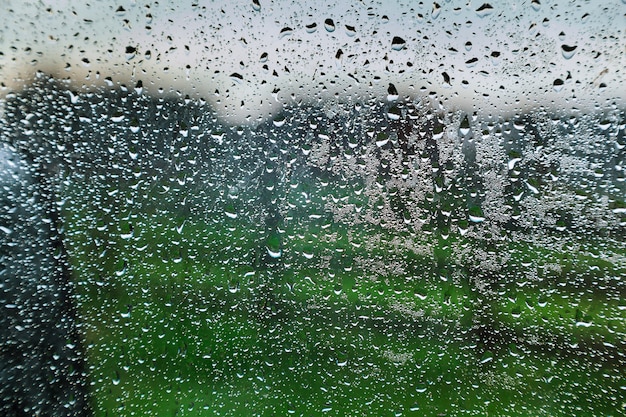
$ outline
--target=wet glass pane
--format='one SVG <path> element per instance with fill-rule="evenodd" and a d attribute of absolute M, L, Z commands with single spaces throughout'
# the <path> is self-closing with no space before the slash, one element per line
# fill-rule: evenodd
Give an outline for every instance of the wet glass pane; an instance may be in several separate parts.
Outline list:
<path fill-rule="evenodd" d="M 0 413 L 7 416 L 124 415 L 197 416 L 287 415 L 464 416 L 614 416 L 626 414 L 626 172 L 626 50 L 626 4 L 622 1 L 384 2 L 376 4 L 342 1 L 328 5 L 272 1 L 124 2 L 6 1 L 0 8 L 0 164 Z"/>

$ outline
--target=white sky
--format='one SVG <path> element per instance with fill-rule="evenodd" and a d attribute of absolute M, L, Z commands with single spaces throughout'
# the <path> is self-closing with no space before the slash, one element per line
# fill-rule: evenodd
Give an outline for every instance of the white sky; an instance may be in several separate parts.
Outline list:
<path fill-rule="evenodd" d="M 539 106 L 570 110 L 605 109 L 613 103 L 623 107 L 626 93 L 626 0 L 587 1 L 541 0 L 538 6 L 528 1 L 491 1 L 492 10 L 484 16 L 476 11 L 486 2 L 439 0 L 440 12 L 434 14 L 432 1 L 336 1 L 328 2 L 259 0 L 261 8 L 256 11 L 252 1 L 107 1 L 97 2 L 4 0 L 0 2 L 0 52 L 0 80 L 5 84 L 2 94 L 24 87 L 38 69 L 75 82 L 78 87 L 89 88 L 103 83 L 106 76 L 115 82 L 132 84 L 141 78 L 146 90 L 154 93 L 159 87 L 209 99 L 224 118 L 237 124 L 266 117 L 286 102 L 335 98 L 344 102 L 374 98 L 385 99 L 388 83 L 394 83 L 403 98 L 429 95 L 446 109 L 462 109 L 486 116 L 506 114 Z M 407 41 L 402 51 L 392 49 L 392 39 L 397 36 Z M 564 58 L 561 45 L 577 46 L 573 58 Z M 335 31 L 325 30 L 325 19 L 333 19 Z M 126 46 L 138 48 L 135 57 L 126 56 Z M 553 85 L 557 78 L 565 82 L 558 92 Z M 316 23 L 316 31 L 310 33 L 305 26 Z M 451 83 L 444 82 L 444 71 Z M 230 76 L 237 72 L 242 79 Z"/>

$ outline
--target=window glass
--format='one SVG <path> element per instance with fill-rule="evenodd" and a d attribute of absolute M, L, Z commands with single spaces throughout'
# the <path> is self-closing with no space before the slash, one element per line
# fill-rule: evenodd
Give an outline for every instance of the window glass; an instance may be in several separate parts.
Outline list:
<path fill-rule="evenodd" d="M 0 409 L 4 415 L 139 415 L 230 416 L 253 415 L 539 416 L 620 415 L 626 412 L 626 243 L 626 106 L 626 3 L 622 1 L 382 2 L 376 3 L 340 1 L 325 5 L 291 1 L 106 1 L 85 3 L 45 0 L 26 2 L 5 0 L 0 8 L 0 134 L 0 344 Z"/>

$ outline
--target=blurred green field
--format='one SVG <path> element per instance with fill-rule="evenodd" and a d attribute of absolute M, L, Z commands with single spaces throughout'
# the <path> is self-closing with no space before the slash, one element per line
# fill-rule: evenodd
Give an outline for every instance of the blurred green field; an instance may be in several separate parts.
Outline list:
<path fill-rule="evenodd" d="M 98 416 L 127 415 L 501 415 L 514 416 L 619 415 L 625 411 L 624 352 L 626 325 L 622 278 L 625 272 L 622 243 L 603 240 L 601 257 L 597 256 L 598 242 L 580 240 L 575 255 L 523 242 L 503 242 L 500 250 L 513 254 L 506 269 L 482 275 L 453 260 L 453 247 L 479 244 L 459 236 L 396 239 L 383 230 L 350 228 L 334 223 L 322 228 L 316 218 L 276 231 L 243 219 L 217 215 L 189 216 L 165 212 L 129 212 L 120 220 L 78 195 L 68 195 L 65 205 L 66 238 L 77 290 L 76 296 L 85 335 L 96 412 Z M 553 265 L 533 281 L 527 280 L 524 269 L 531 264 Z M 363 259 L 376 260 L 381 266 L 403 261 L 397 273 L 373 269 Z"/>

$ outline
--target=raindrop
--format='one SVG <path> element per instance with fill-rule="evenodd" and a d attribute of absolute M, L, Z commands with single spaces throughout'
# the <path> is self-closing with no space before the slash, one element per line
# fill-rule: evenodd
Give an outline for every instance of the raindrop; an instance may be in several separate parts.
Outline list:
<path fill-rule="evenodd" d="M 479 7 L 476 11 L 477 15 L 481 18 L 483 18 L 493 13 L 494 8 L 489 4 L 488 3 L 484 3 L 483 5 Z"/>
<path fill-rule="evenodd" d="M 126 60 L 128 61 L 132 59 L 136 56 L 136 48 L 131 46 L 126 46 L 125 51 Z"/>
<path fill-rule="evenodd" d="M 405 47 L 406 43 L 404 39 L 396 36 L 392 39 L 392 49 L 397 51 L 401 50 Z"/>
<path fill-rule="evenodd" d="M 481 364 L 484 364 L 490 362 L 494 359 L 494 356 L 492 352 L 488 351 L 486 351 L 483 355 L 480 361 Z"/>
<path fill-rule="evenodd" d="M 305 26 L 307 33 L 312 33 L 316 32 L 317 28 L 317 24 L 316 23 L 312 23 L 310 24 Z"/>
<path fill-rule="evenodd" d="M 224 212 L 225 215 L 230 219 L 236 219 L 238 216 L 233 206 L 232 205 L 228 205 L 230 206 L 225 207 Z"/>
<path fill-rule="evenodd" d="M 276 250 L 274 250 L 271 248 L 267 246 L 266 245 L 266 249 L 269 256 L 275 259 L 281 258 L 282 252 L 280 249 Z"/>
<path fill-rule="evenodd" d="M 293 29 L 289 27 L 283 27 L 285 28 L 281 29 L 279 36 L 279 38 L 283 38 L 283 37 L 291 35 L 293 33 Z"/>
<path fill-rule="evenodd" d="M 606 130 L 611 126 L 611 122 L 608 120 L 605 119 L 600 122 L 599 123 L 598 125 L 602 131 Z"/>
<path fill-rule="evenodd" d="M 564 83 L 564 82 L 561 78 L 557 79 L 553 82 L 553 87 L 554 91 L 559 92 L 562 90 Z"/>
<path fill-rule="evenodd" d="M 480 223 L 485 221 L 485 218 L 483 214 L 481 209 L 478 207 L 471 207 L 469 210 L 469 214 L 468 216 L 470 221 L 474 223 Z"/>
<path fill-rule="evenodd" d="M 375 141 L 376 146 L 380 148 L 386 145 L 389 141 L 389 136 L 384 133 L 379 133 L 377 136 L 376 143 Z"/>
<path fill-rule="evenodd" d="M 575 55 L 577 47 L 577 45 L 571 46 L 563 44 L 562 46 L 561 44 L 562 54 L 565 59 L 570 59 Z"/>
<path fill-rule="evenodd" d="M 286 118 L 282 115 L 280 115 L 273 119 L 273 122 L 274 126 L 278 127 L 282 127 L 286 122 Z"/>
<path fill-rule="evenodd" d="M 466 136 L 470 131 L 470 126 L 468 116 L 466 115 L 462 121 L 459 129 L 462 136 Z"/>
<path fill-rule="evenodd" d="M 332 19 L 329 18 L 325 20 L 324 25 L 325 29 L 329 32 L 334 32 L 335 30 L 335 25 Z"/>
<path fill-rule="evenodd" d="M 399 98 L 399 94 L 394 84 L 391 83 L 390 82 L 387 90 L 388 94 L 387 99 L 389 102 L 395 101 Z"/>
<path fill-rule="evenodd" d="M 140 95 L 143 93 L 143 84 L 141 80 L 139 80 L 136 84 L 135 88 L 134 89 L 137 94 Z"/>
<path fill-rule="evenodd" d="M 399 120 L 401 117 L 401 112 L 399 108 L 395 106 L 391 108 L 390 108 L 388 112 L 387 113 L 388 118 L 391 120 Z"/>
<path fill-rule="evenodd" d="M 535 11 L 539 11 L 539 10 L 541 6 L 540 0 L 531 0 L 531 6 Z"/>
<path fill-rule="evenodd" d="M 253 10 L 258 11 L 262 10 L 261 9 L 261 6 L 259 0 L 252 0 L 252 6 Z"/>
<path fill-rule="evenodd" d="M 346 34 L 351 37 L 352 37 L 356 35 L 356 30 L 354 26 L 346 25 L 345 24 Z"/>
<path fill-rule="evenodd" d="M 443 72 L 442 74 L 444 82 L 444 83 L 449 85 L 451 84 L 451 80 L 449 74 L 447 72 Z"/>
<path fill-rule="evenodd" d="M 237 73 L 232 73 L 230 76 L 230 78 L 237 82 L 239 82 L 243 80 L 243 76 L 241 74 Z"/>
<path fill-rule="evenodd" d="M 475 57 L 466 61 L 465 63 L 467 67 L 474 67 L 476 64 L 478 60 L 479 59 Z"/>
<path fill-rule="evenodd" d="M 431 15 L 433 19 L 437 19 L 439 16 L 441 12 L 441 7 L 438 3 L 434 2 L 433 5 L 431 13 Z"/>

